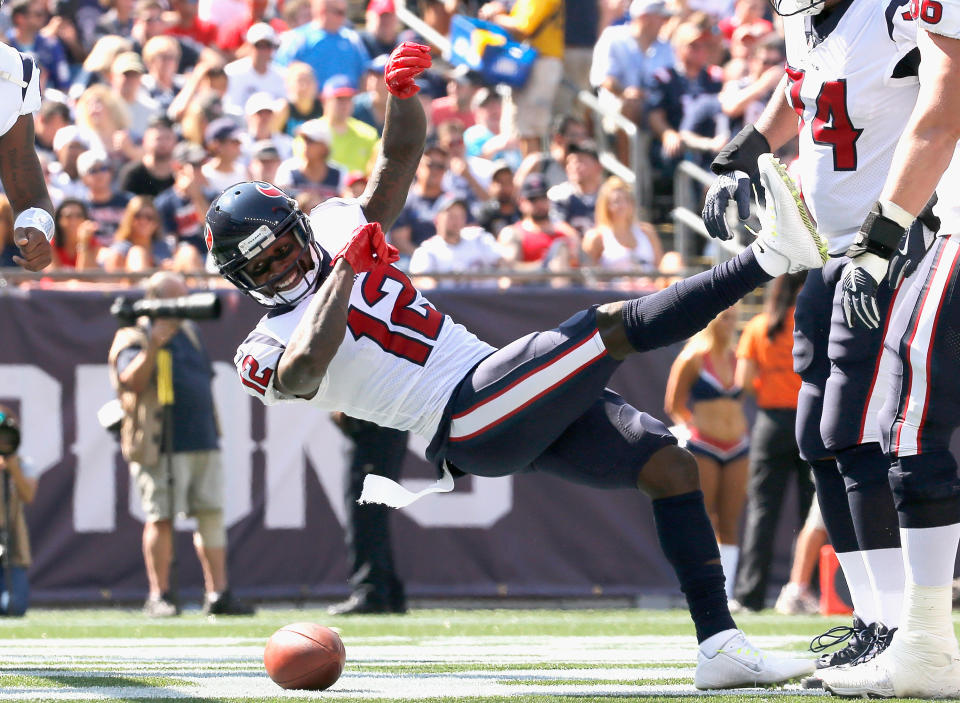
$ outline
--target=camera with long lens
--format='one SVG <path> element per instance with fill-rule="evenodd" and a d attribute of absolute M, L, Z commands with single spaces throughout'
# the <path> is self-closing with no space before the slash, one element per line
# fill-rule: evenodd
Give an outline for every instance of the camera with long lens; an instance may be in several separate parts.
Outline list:
<path fill-rule="evenodd" d="M 216 294 L 211 292 L 201 292 L 175 298 L 145 299 L 132 300 L 124 296 L 117 297 L 111 306 L 110 313 L 123 326 L 133 325 L 138 317 L 145 316 L 152 319 L 161 318 L 170 318 L 200 320 L 218 319 L 221 311 L 220 301 Z"/>
<path fill-rule="evenodd" d="M 15 418 L 0 411 L 0 456 L 8 456 L 16 453 L 21 441 L 21 436 L 19 426 Z"/>

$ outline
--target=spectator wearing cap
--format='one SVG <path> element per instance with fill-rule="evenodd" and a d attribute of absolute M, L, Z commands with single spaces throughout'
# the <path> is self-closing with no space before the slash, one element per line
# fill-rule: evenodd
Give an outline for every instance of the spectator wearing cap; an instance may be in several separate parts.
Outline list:
<path fill-rule="evenodd" d="M 729 58 L 723 65 L 724 80 L 728 82 L 747 77 L 751 68 L 751 59 L 762 42 L 769 36 L 779 39 L 770 29 L 765 28 L 762 24 L 747 23 L 736 28 L 731 39 L 727 44 Z"/>
<path fill-rule="evenodd" d="M 164 233 L 175 237 L 178 244 L 177 257 L 182 259 L 181 246 L 190 246 L 196 262 L 202 262 L 207 250 L 203 235 L 203 220 L 211 202 L 219 195 L 209 184 L 201 168 L 207 156 L 205 150 L 198 145 L 188 142 L 180 142 L 174 149 L 172 158 L 174 181 L 172 187 L 159 194 L 154 201 Z"/>
<path fill-rule="evenodd" d="M 481 157 L 485 159 L 505 159 L 514 166 L 518 165 L 522 159 L 516 139 L 501 132 L 502 100 L 500 96 L 495 90 L 484 87 L 478 90 L 474 96 L 471 106 L 477 122 L 465 130 L 463 135 L 467 155 L 471 157 Z"/>
<path fill-rule="evenodd" d="M 105 36 L 126 37 L 132 36 L 134 21 L 134 0 L 110 0 L 109 9 L 98 18 L 94 26 L 94 36 L 97 41 Z"/>
<path fill-rule="evenodd" d="M 552 219 L 550 202 L 547 196 L 547 182 L 540 173 L 531 173 L 526 178 L 520 188 L 519 206 L 522 217 L 517 223 L 504 227 L 498 235 L 498 241 L 506 261 L 517 269 L 535 269 L 555 266 L 555 260 L 563 266 L 568 266 L 578 258 L 578 234 L 569 224 Z"/>
<path fill-rule="evenodd" d="M 278 169 L 276 185 L 295 196 L 304 193 L 311 194 L 321 202 L 329 198 L 338 196 L 342 189 L 346 173 L 346 169 L 335 166 L 329 162 L 331 150 L 331 139 L 330 128 L 326 122 L 319 118 L 306 121 L 297 128 L 294 146 L 295 156 L 283 162 Z"/>
<path fill-rule="evenodd" d="M 358 171 L 349 172 L 344 181 L 344 188 L 340 196 L 348 199 L 359 198 L 362 194 L 366 187 L 369 179 L 365 173 Z"/>
<path fill-rule="evenodd" d="M 374 57 L 384 54 L 389 55 L 398 44 L 398 38 L 400 26 L 395 7 L 394 0 L 369 0 L 365 15 L 365 29 L 358 33 L 370 57 Z"/>
<path fill-rule="evenodd" d="M 568 223 L 574 227 L 580 235 L 594 225 L 596 199 L 603 181 L 603 168 L 600 163 L 596 145 L 591 141 L 583 141 L 569 145 L 565 161 L 565 169 L 567 180 L 550 188 L 548 194 L 556 218 Z"/>
<path fill-rule="evenodd" d="M 313 21 L 284 34 L 276 61 L 285 66 L 294 61 L 303 61 L 312 67 L 318 84 L 323 85 L 330 76 L 345 74 L 356 86 L 370 61 L 370 56 L 356 32 L 344 26 L 347 7 L 346 0 L 312 0 L 311 7 Z"/>
<path fill-rule="evenodd" d="M 171 11 L 165 33 L 179 38 L 186 38 L 191 40 L 201 47 L 215 45 L 217 37 L 217 27 L 213 23 L 202 20 L 198 17 L 196 0 L 170 0 Z"/>
<path fill-rule="evenodd" d="M 251 26 L 246 34 L 246 42 L 253 48 L 250 54 L 227 64 L 223 67 L 229 81 L 224 103 L 229 111 L 240 115 L 249 98 L 255 93 L 265 92 L 277 99 L 285 98 L 284 73 L 273 61 L 275 51 L 279 44 L 276 32 L 270 24 L 258 23 Z"/>
<path fill-rule="evenodd" d="M 77 160 L 77 169 L 86 191 L 84 198 L 90 219 L 98 223 L 101 243 L 109 245 L 122 217 L 123 213 L 132 195 L 116 189 L 113 183 L 113 167 L 108 156 L 101 151 L 89 150 L 81 153 Z"/>
<path fill-rule="evenodd" d="M 604 103 L 621 112 L 629 119 L 640 125 L 644 113 L 646 89 L 656 71 L 673 66 L 675 59 L 670 43 L 659 38 L 660 30 L 672 12 L 664 0 L 633 0 L 629 6 L 629 24 L 611 26 L 603 30 L 594 49 L 590 75 L 590 84 L 599 91 L 599 99 Z"/>
<path fill-rule="evenodd" d="M 58 130 L 63 127 L 72 124 L 73 120 L 69 107 L 66 103 L 44 97 L 41 102 L 40 108 L 34 115 L 34 121 L 35 137 L 38 153 L 44 153 L 53 158 L 53 140 Z"/>
<path fill-rule="evenodd" d="M 66 92 L 70 87 L 71 71 L 65 47 L 58 37 L 41 33 L 48 21 L 48 14 L 43 0 L 14 0 L 9 5 L 11 22 L 11 26 L 7 33 L 7 43 L 18 51 L 35 57 L 37 66 L 45 77 L 47 86 Z"/>
<path fill-rule="evenodd" d="M 278 130 L 278 124 L 281 114 L 283 101 L 266 92 L 253 93 L 247 101 L 244 110 L 246 121 L 246 131 L 242 136 L 243 144 L 244 162 L 248 161 L 254 144 L 258 144 L 265 141 L 272 143 L 274 147 L 282 159 L 289 158 L 292 154 L 292 137 Z"/>
<path fill-rule="evenodd" d="M 210 123 L 205 130 L 204 141 L 211 158 L 201 166 L 201 170 L 211 188 L 218 194 L 234 184 L 247 180 L 246 168 L 240 159 L 242 152 L 242 137 L 243 131 L 230 117 L 222 117 Z"/>
<path fill-rule="evenodd" d="M 647 111 L 649 124 L 654 136 L 651 163 L 656 170 L 655 187 L 659 189 L 672 189 L 673 170 L 687 148 L 680 130 L 686 112 L 694 110 L 696 102 L 706 99 L 716 104 L 715 114 L 720 112 L 717 96 L 722 88 L 722 70 L 708 64 L 708 58 L 713 42 L 711 35 L 693 22 L 683 22 L 674 32 L 672 41 L 676 62 L 674 67 L 662 68 L 655 73 L 647 94 Z M 688 131 L 708 138 L 715 135 L 699 133 L 705 125 L 699 124 Z"/>
<path fill-rule="evenodd" d="M 104 269 L 108 271 L 128 271 L 132 272 L 171 267 L 173 262 L 173 251 L 164 237 L 159 217 L 152 197 L 137 195 L 130 200 L 114 236 L 114 240 L 101 257 Z"/>
<path fill-rule="evenodd" d="M 494 163 L 490 185 L 488 189 L 489 199 L 478 208 L 476 220 L 478 225 L 485 231 L 497 236 L 504 227 L 516 223 L 521 217 L 517 202 L 517 190 L 514 183 L 514 175 L 507 161 L 499 161 Z"/>
<path fill-rule="evenodd" d="M 278 169 L 282 161 L 280 154 L 272 141 L 261 141 L 255 143 L 251 150 L 251 157 L 248 169 L 251 180 L 263 181 L 269 183 L 276 183 Z"/>
<path fill-rule="evenodd" d="M 85 193 L 85 188 L 81 182 L 77 166 L 78 157 L 90 147 L 90 135 L 74 125 L 68 125 L 57 131 L 53 141 L 53 150 L 57 160 L 49 165 L 51 192 L 51 197 L 58 196 L 58 200 L 69 198 L 82 198 Z"/>
<path fill-rule="evenodd" d="M 143 137 L 143 157 L 138 161 L 132 161 L 121 168 L 118 177 L 120 188 L 136 195 L 154 196 L 173 185 L 172 153 L 176 142 L 176 138 L 171 120 L 163 115 L 157 115 L 149 123 Z"/>
<path fill-rule="evenodd" d="M 436 127 L 443 122 L 451 120 L 459 120 L 466 128 L 475 125 L 475 118 L 471 101 L 478 88 L 463 67 L 459 67 L 453 70 L 446 83 L 446 96 L 434 99 L 431 103 L 428 114 L 432 125 Z"/>
<path fill-rule="evenodd" d="M 160 105 L 163 112 L 168 109 L 179 91 L 183 86 L 183 82 L 178 75 L 178 70 L 181 54 L 181 45 L 173 36 L 160 35 L 149 39 L 143 47 L 142 54 L 143 60 L 148 72 L 143 78 L 143 84 L 150 94 Z"/>
<path fill-rule="evenodd" d="M 453 287 L 470 287 L 496 285 L 495 281 L 456 282 L 448 279 L 439 282 L 432 277 L 419 275 L 426 273 L 462 273 L 494 270 L 501 265 L 503 260 L 495 239 L 490 233 L 477 226 L 467 226 L 469 209 L 468 202 L 449 193 L 438 202 L 435 220 L 436 234 L 419 245 L 413 253 L 409 265 L 409 274 L 416 275 L 415 284 L 418 288 Z"/>
<path fill-rule="evenodd" d="M 443 188 L 445 192 L 458 194 L 472 204 L 484 202 L 488 196 L 486 187 L 489 182 L 489 173 L 492 163 L 488 160 L 478 157 L 469 157 L 466 152 L 463 124 L 454 119 L 443 122 L 437 127 L 436 136 L 437 143 L 449 154 L 449 171 L 444 175 Z"/>
<path fill-rule="evenodd" d="M 730 41 L 738 28 L 750 25 L 757 25 L 763 35 L 773 31 L 773 24 L 765 18 L 769 7 L 767 0 L 735 0 L 733 14 L 724 17 L 716 24 L 721 35 L 726 41 Z"/>
<path fill-rule="evenodd" d="M 337 75 L 328 79 L 324 85 L 322 95 L 324 113 L 322 119 L 328 126 L 331 134 L 330 159 L 350 170 L 366 172 L 370 169 L 379 139 L 376 129 L 352 117 L 354 106 L 353 101 L 356 91 L 347 75 Z"/>
<path fill-rule="evenodd" d="M 413 184 L 409 192 L 404 206 L 389 234 L 390 241 L 400 252 L 401 256 L 410 256 L 418 245 L 436 233 L 434 221 L 438 203 L 445 193 L 443 187 L 443 178 L 449 167 L 449 153 L 437 143 L 426 147 L 419 163 Z"/>
<path fill-rule="evenodd" d="M 110 72 L 110 83 L 113 89 L 123 102 L 130 116 L 130 130 L 131 138 L 135 141 L 140 141 L 152 116 L 160 113 L 160 106 L 142 86 L 142 77 L 146 73 L 146 69 L 139 55 L 135 52 L 131 51 L 119 54 L 113 62 Z"/>
<path fill-rule="evenodd" d="M 503 115 L 503 131 L 520 139 L 523 155 L 539 151 L 542 139 L 548 134 L 556 92 L 563 74 L 564 28 L 563 0 L 517 0 L 508 12 L 505 5 L 499 1 L 489 2 L 480 8 L 478 16 L 504 28 L 520 41 L 528 41 L 538 52 L 526 84 L 521 88 L 510 88 Z"/>
<path fill-rule="evenodd" d="M 323 113 L 323 106 L 318 94 L 319 88 L 313 69 L 306 63 L 297 61 L 287 65 L 285 83 L 287 117 L 284 124 L 284 131 L 291 136 L 295 135 L 297 128 L 306 121 L 320 117 Z"/>
<path fill-rule="evenodd" d="M 141 157 L 142 153 L 140 149 L 131 138 L 129 132 L 130 114 L 123 100 L 107 85 L 98 83 L 87 88 L 76 102 L 75 121 L 88 137 L 89 147 L 107 153 L 116 166 Z"/>
<path fill-rule="evenodd" d="M 224 52 L 234 52 L 245 43 L 253 45 L 256 43 L 251 41 L 248 32 L 253 26 L 260 23 L 266 24 L 274 30 L 275 37 L 290 29 L 283 20 L 273 14 L 269 0 L 246 0 L 246 13 L 241 13 L 232 20 L 228 20 L 220 24 L 217 37 L 217 45 Z"/>
<path fill-rule="evenodd" d="M 364 77 L 364 91 L 357 94 L 354 98 L 354 108 L 353 117 L 375 128 L 378 136 L 382 136 L 384 125 L 387 100 L 389 95 L 384 77 L 385 67 L 389 59 L 388 55 L 383 54 L 376 57 L 371 61 L 370 68 Z"/>
<path fill-rule="evenodd" d="M 86 57 L 80 69 L 72 79 L 68 97 L 74 102 L 85 89 L 97 83 L 110 84 L 110 74 L 113 63 L 117 56 L 133 49 L 133 43 L 130 39 L 120 36 L 109 35 L 98 39 Z"/>

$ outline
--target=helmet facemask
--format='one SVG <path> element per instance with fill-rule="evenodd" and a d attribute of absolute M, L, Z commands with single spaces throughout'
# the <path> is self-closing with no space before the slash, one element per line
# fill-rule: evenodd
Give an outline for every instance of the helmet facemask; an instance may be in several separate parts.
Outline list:
<path fill-rule="evenodd" d="M 787 17 L 796 15 L 807 16 L 813 16 L 819 14 L 823 9 L 826 0 L 769 0 L 775 13 L 783 17 Z"/>
<path fill-rule="evenodd" d="M 296 304 L 309 294 L 314 291 L 322 270 L 323 254 L 313 238 L 308 219 L 297 210 L 273 232 L 265 226 L 255 231 L 245 242 L 250 241 L 250 248 L 245 251 L 241 242 L 242 256 L 221 269 L 221 274 L 242 291 L 253 298 L 262 306 L 271 308 Z M 290 236 L 301 249 L 294 260 L 278 274 L 258 285 L 245 269 L 246 265 L 278 240 Z M 278 291 L 276 286 L 299 267 L 301 274 L 300 280 L 294 288 L 286 291 Z"/>

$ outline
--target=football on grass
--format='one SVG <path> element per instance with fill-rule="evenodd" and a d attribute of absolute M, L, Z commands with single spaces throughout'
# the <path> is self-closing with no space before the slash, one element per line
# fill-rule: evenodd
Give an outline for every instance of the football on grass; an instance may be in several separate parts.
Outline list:
<path fill-rule="evenodd" d="M 271 679 L 280 686 L 286 689 L 323 690 L 333 685 L 339 678 L 345 665 L 345 648 L 339 635 L 331 629 L 312 623 L 293 623 L 280 628 L 269 639 L 264 650 L 264 665 Z"/>

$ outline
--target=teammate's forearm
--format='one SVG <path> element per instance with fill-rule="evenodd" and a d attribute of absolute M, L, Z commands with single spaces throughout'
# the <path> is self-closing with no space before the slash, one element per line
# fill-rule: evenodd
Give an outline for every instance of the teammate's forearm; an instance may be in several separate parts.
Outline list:
<path fill-rule="evenodd" d="M 355 273 L 345 259 L 341 259 L 334 266 L 331 272 L 312 299 L 304 315 L 294 331 L 278 365 L 278 379 L 283 392 L 307 397 L 317 390 L 346 333 L 348 304 L 354 281 Z"/>
<path fill-rule="evenodd" d="M 920 30 L 917 35 L 923 58 L 920 67 L 920 92 L 910 120 L 897 145 L 889 173 L 881 197 L 894 203 L 913 215 L 918 214 L 929 200 L 953 157 L 960 134 L 960 80 L 960 40 L 948 38 Z"/>
<path fill-rule="evenodd" d="M 366 190 L 360 199 L 367 221 L 379 221 L 384 231 L 389 230 L 402 209 L 422 155 L 426 133 L 426 118 L 420 100 L 416 96 L 404 99 L 399 99 L 391 95 L 387 102 L 384 132 L 381 144 L 381 151 Z"/>
<path fill-rule="evenodd" d="M 785 91 L 788 79 L 785 75 L 778 84 L 760 117 L 756 121 L 755 126 L 758 131 L 762 133 L 767 140 L 772 151 L 777 150 L 797 135 L 798 125 L 796 113 L 786 100 Z"/>

